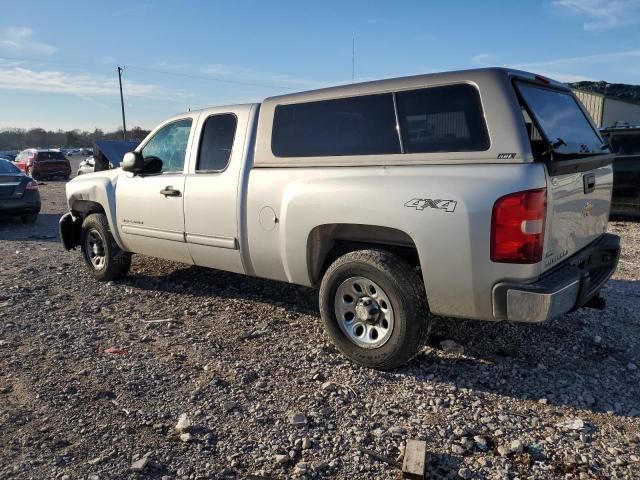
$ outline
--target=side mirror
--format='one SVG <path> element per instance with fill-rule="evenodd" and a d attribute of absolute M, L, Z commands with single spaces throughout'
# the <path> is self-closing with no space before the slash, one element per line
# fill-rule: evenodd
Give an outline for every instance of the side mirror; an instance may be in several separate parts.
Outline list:
<path fill-rule="evenodd" d="M 136 151 L 132 152 L 129 152 L 124 155 L 121 165 L 123 171 L 130 172 L 134 174 L 137 174 L 143 171 L 144 167 L 144 159 L 141 153 Z"/>

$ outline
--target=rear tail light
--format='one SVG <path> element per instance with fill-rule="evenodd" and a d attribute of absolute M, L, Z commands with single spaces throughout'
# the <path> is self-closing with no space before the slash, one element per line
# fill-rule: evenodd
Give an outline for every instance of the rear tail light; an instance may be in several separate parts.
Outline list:
<path fill-rule="evenodd" d="M 26 185 L 25 190 L 29 191 L 38 190 L 38 182 L 34 180 L 32 180 Z"/>
<path fill-rule="evenodd" d="M 491 260 L 495 262 L 529 264 L 536 263 L 542 260 L 546 211 L 546 189 L 538 189 L 514 193 L 502 197 L 496 201 L 493 208 L 491 230 Z"/>

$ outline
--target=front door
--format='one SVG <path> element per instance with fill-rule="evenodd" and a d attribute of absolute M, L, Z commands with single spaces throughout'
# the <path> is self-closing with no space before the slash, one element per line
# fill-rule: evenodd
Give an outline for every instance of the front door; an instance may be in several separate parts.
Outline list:
<path fill-rule="evenodd" d="M 123 244 L 128 251 L 193 264 L 185 241 L 184 228 L 184 211 L 185 167 L 192 137 L 192 126 L 194 118 L 186 117 L 181 119 L 174 120 L 163 126 L 142 147 L 141 152 L 150 171 L 135 176 L 127 172 L 121 172 L 116 189 L 116 216 Z"/>

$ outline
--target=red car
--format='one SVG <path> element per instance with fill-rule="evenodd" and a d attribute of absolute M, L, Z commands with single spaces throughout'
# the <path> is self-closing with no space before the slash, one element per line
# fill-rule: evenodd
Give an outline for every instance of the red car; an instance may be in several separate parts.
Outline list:
<path fill-rule="evenodd" d="M 71 168 L 70 163 L 60 151 L 56 150 L 32 149 L 28 149 L 19 153 L 14 161 L 17 167 L 26 174 L 37 180 L 54 177 L 61 177 L 65 179 L 69 178 L 71 174 Z"/>

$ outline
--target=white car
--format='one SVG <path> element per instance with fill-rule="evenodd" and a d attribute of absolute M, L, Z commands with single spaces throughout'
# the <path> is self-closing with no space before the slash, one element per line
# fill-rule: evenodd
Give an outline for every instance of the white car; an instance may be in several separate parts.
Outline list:
<path fill-rule="evenodd" d="M 84 174 L 89 173 L 93 173 L 95 168 L 95 161 L 93 156 L 89 157 L 88 156 L 85 160 L 80 163 L 78 169 L 77 174 L 78 176 Z"/>

